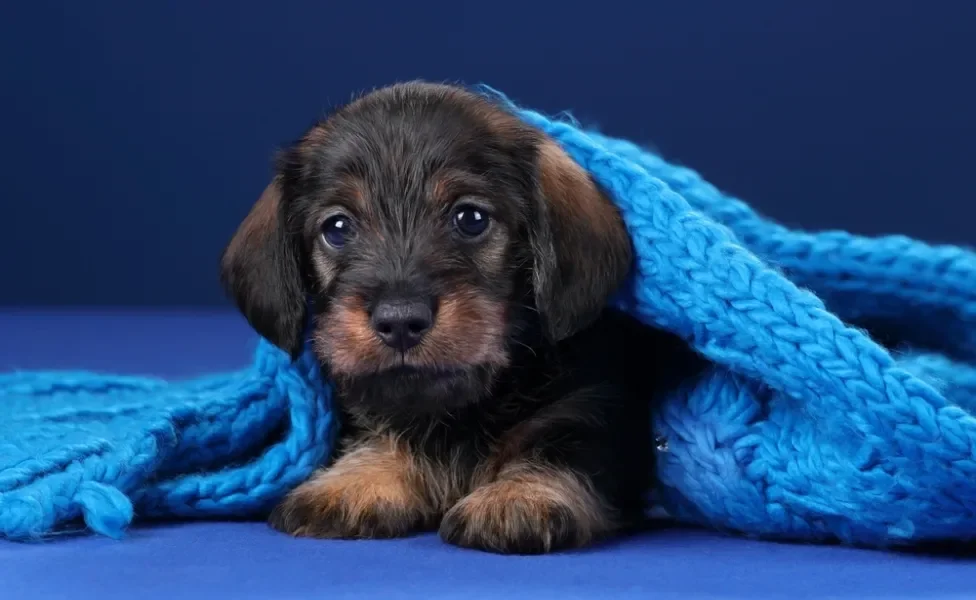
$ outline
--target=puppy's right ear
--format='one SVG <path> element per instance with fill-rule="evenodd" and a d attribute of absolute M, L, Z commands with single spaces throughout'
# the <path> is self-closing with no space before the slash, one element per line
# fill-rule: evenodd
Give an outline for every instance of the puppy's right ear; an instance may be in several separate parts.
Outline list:
<path fill-rule="evenodd" d="M 304 332 L 307 308 L 298 247 L 287 235 L 282 212 L 280 183 L 277 176 L 266 188 L 238 229 L 224 251 L 221 260 L 221 281 L 224 287 L 248 322 L 257 333 L 295 358 L 301 353 L 304 345 Z"/>

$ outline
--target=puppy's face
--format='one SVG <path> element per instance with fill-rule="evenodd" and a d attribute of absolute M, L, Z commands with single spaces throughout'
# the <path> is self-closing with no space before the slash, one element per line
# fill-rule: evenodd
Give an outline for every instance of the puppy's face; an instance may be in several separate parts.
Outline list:
<path fill-rule="evenodd" d="M 450 86 L 413 83 L 385 88 L 354 101 L 315 126 L 281 156 L 277 176 L 240 227 L 223 258 L 223 281 L 252 326 L 269 340 L 296 355 L 303 348 L 309 307 L 312 312 L 311 345 L 349 401 L 360 411 L 407 414 L 449 409 L 487 397 L 496 379 L 525 346 L 561 340 L 590 321 L 629 270 L 630 246 L 618 213 L 583 171 L 552 141 L 484 98 Z"/>

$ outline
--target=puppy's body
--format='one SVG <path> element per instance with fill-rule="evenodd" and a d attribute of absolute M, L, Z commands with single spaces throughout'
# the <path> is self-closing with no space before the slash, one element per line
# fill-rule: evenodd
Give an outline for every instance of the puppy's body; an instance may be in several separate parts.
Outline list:
<path fill-rule="evenodd" d="M 276 528 L 298 535 L 347 538 L 390 537 L 436 527 L 449 543 L 501 552 L 539 552 L 584 545 L 639 520 L 651 470 L 650 386 L 667 373 L 653 373 L 655 355 L 678 348 L 672 341 L 603 306 L 630 271 L 631 248 L 620 216 L 594 183 L 554 142 L 487 100 L 453 87 L 414 83 L 385 88 L 353 102 L 317 125 L 282 155 L 277 176 L 253 209 L 224 253 L 223 280 L 256 331 L 295 355 L 302 350 L 307 316 L 313 319 L 312 345 L 338 389 L 344 424 L 341 447 L 333 463 L 288 496 L 271 516 Z"/>
<path fill-rule="evenodd" d="M 591 327 L 544 353 L 519 357 L 519 366 L 500 379 L 489 400 L 447 413 L 403 416 L 401 421 L 390 421 L 375 415 L 364 415 L 356 404 L 345 405 L 347 426 L 337 461 L 295 492 L 276 509 L 272 523 L 283 531 L 316 537 L 368 538 L 397 536 L 437 527 L 446 540 L 465 546 L 504 552 L 530 553 L 580 546 L 640 522 L 652 470 L 650 428 L 651 382 L 662 382 L 653 368 L 654 352 L 664 353 L 673 342 L 637 325 L 623 315 L 609 311 Z"/>

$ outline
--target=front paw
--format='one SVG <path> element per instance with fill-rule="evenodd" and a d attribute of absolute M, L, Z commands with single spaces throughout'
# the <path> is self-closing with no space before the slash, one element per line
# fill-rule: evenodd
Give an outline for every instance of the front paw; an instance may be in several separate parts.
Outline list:
<path fill-rule="evenodd" d="M 376 478 L 374 473 L 358 475 L 354 473 L 333 473 L 325 472 L 296 488 L 274 509 L 269 519 L 270 525 L 277 530 L 299 537 L 342 539 L 363 539 L 400 537 L 424 527 L 430 518 L 420 497 L 406 483 L 395 478 Z"/>
<path fill-rule="evenodd" d="M 600 502 L 580 482 L 570 475 L 544 473 L 510 480 L 499 480 L 477 489 L 449 510 L 442 520 L 439 533 L 444 541 L 463 547 L 505 554 L 539 554 L 583 546 L 610 529 L 610 523 Z"/>

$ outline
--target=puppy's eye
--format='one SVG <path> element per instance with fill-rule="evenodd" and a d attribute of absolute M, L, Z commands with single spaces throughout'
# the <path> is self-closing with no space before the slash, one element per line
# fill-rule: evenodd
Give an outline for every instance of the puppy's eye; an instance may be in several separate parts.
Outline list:
<path fill-rule="evenodd" d="M 340 214 L 328 218 L 322 225 L 322 237 L 326 244 L 334 248 L 339 249 L 344 246 L 352 234 L 352 224 L 350 218 Z"/>
<path fill-rule="evenodd" d="M 460 205 L 455 210 L 453 218 L 453 223 L 456 230 L 464 237 L 472 238 L 480 236 L 487 228 L 489 224 L 489 216 L 484 210 L 472 205 Z"/>

